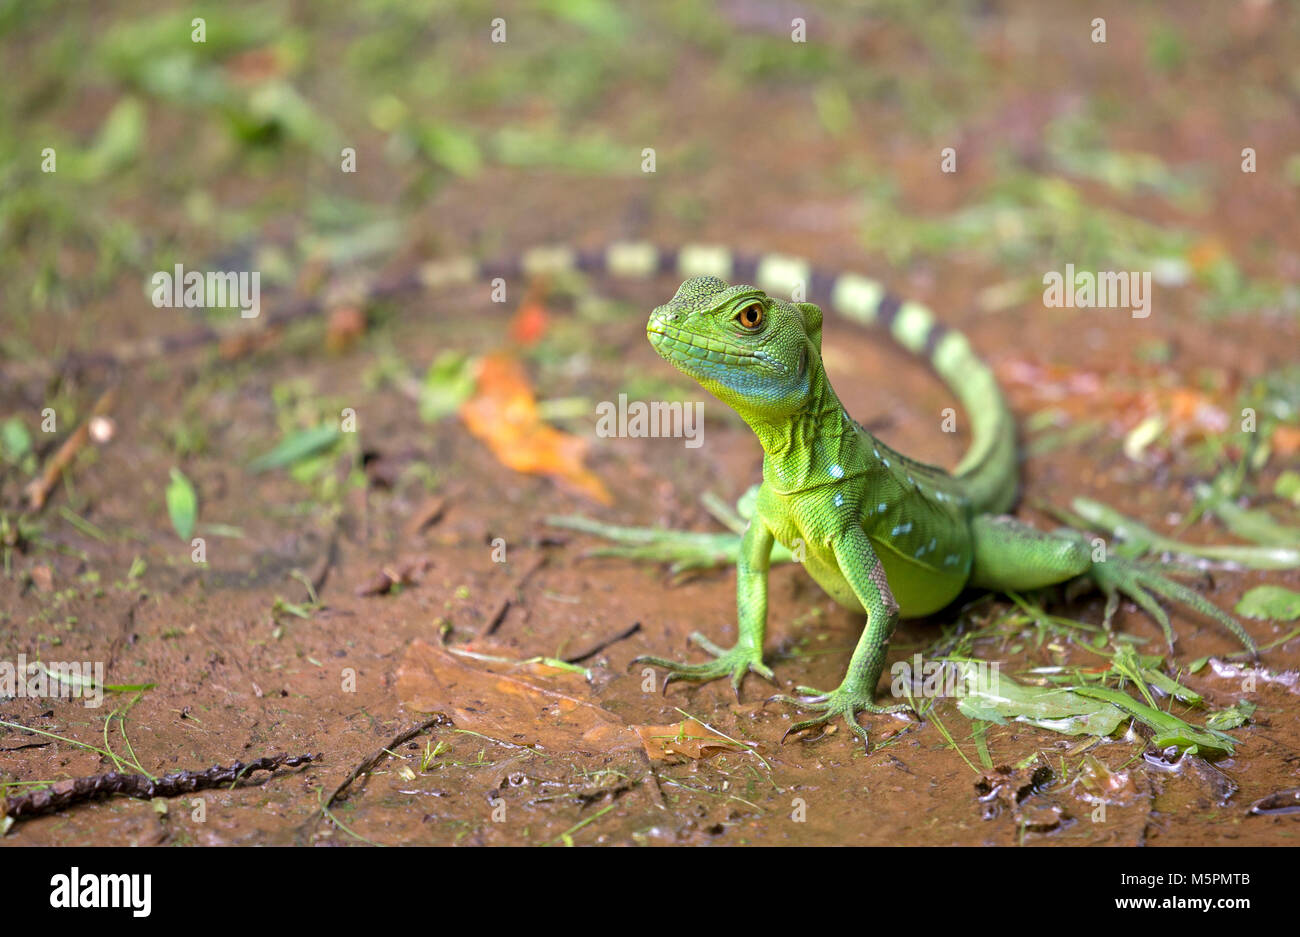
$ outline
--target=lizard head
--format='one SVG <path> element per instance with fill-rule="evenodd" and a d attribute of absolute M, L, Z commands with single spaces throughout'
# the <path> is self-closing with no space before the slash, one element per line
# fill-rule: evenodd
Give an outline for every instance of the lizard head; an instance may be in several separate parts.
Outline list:
<path fill-rule="evenodd" d="M 813 304 L 785 302 L 747 285 L 730 286 L 717 277 L 701 276 L 685 280 L 669 303 L 655 308 L 647 324 L 647 336 L 657 352 L 681 371 L 696 379 L 705 389 L 745 417 L 776 420 L 799 412 L 808 404 L 814 386 L 813 376 L 820 372 L 821 310 Z"/>

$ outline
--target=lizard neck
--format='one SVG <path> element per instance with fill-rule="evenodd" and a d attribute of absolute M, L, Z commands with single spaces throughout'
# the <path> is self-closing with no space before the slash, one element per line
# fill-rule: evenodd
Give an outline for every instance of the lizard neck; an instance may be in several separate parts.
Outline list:
<path fill-rule="evenodd" d="M 778 418 L 754 417 L 743 415 L 764 449 L 764 479 L 777 492 L 790 493 L 832 483 L 850 475 L 860 475 L 866 469 L 858 442 L 856 425 L 848 417 L 819 364 L 809 376 L 809 393 L 806 405 L 796 413 Z"/>

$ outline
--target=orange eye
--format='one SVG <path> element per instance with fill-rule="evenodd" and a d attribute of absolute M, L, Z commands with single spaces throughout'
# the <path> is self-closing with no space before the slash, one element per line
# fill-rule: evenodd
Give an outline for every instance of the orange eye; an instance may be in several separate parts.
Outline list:
<path fill-rule="evenodd" d="M 754 330 L 760 327 L 763 323 L 765 314 L 761 304 L 756 303 L 745 307 L 738 313 L 736 317 L 742 327 L 748 330 Z"/>

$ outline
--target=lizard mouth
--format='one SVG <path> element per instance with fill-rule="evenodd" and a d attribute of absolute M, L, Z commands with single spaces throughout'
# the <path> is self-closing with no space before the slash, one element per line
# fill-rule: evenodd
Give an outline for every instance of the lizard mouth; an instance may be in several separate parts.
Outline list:
<path fill-rule="evenodd" d="M 647 337 L 657 352 L 665 359 L 684 369 L 689 366 L 706 367 L 710 365 L 731 366 L 747 366 L 763 363 L 780 368 L 780 363 L 761 352 L 715 338 L 704 337 L 688 330 L 674 327 L 653 319 L 647 326 Z"/>

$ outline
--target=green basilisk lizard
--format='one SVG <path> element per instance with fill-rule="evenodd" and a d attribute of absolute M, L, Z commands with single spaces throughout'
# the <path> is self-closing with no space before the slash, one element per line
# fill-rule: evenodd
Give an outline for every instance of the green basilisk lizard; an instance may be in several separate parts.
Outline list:
<path fill-rule="evenodd" d="M 787 735 L 842 717 L 865 744 L 867 735 L 856 714 L 897 712 L 907 705 L 877 705 L 875 691 L 898 618 L 927 615 L 945 607 L 965 589 L 1030 590 L 1085 576 L 1107 595 L 1106 623 L 1124 594 L 1159 622 L 1172 648 L 1172 627 L 1156 596 L 1178 601 L 1225 625 L 1253 654 L 1256 645 L 1240 624 L 1197 593 L 1167 577 L 1176 566 L 1113 554 L 1095 560 L 1090 538 L 1075 529 L 1042 532 L 1005 515 L 1015 503 L 1019 472 L 1014 420 L 990 368 L 976 355 L 963 335 L 944 326 L 921 304 L 901 301 L 876 281 L 852 274 L 830 275 L 813 270 L 806 262 L 785 256 L 742 257 L 720 247 L 690 246 L 673 251 L 634 241 L 594 250 L 539 246 L 507 260 L 484 264 L 465 258 L 432 262 L 400 280 L 352 285 L 346 294 L 286 307 L 268 317 L 273 324 L 288 321 L 340 300 L 358 301 L 408 290 L 572 271 L 643 277 L 671 273 L 687 278 L 670 301 L 651 312 L 646 332 L 657 353 L 743 417 L 764 449 L 763 481 L 741 499 L 740 510 L 749 519 L 742 536 L 728 540 L 720 535 L 616 527 L 573 518 L 560 521 L 623 543 L 630 554 L 736 562 L 739 640 L 725 650 L 697 632 L 691 639 L 714 658 L 704 663 L 680 663 L 656 656 L 637 660 L 668 669 L 667 681 L 728 678 L 737 692 L 747 673 L 775 680 L 763 658 L 769 568 L 774 559 L 800 558 L 812 577 L 840 604 L 867 616 L 843 682 L 830 691 L 798 686 L 799 696 L 775 697 L 818 715 L 792 725 Z M 952 473 L 903 456 L 873 436 L 847 414 L 828 381 L 821 359 L 822 311 L 816 304 L 779 299 L 802 291 L 827 300 L 847 320 L 884 327 L 903 348 L 928 360 L 966 408 L 971 426 L 970 450 Z M 206 330 L 158 340 L 109 355 L 118 364 L 185 348 L 219 336 Z"/>

